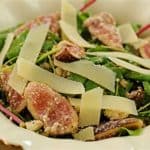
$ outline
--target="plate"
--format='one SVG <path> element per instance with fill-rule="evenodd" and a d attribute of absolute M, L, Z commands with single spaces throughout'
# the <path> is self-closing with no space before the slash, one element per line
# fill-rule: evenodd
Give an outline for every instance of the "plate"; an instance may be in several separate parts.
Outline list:
<path fill-rule="evenodd" d="M 100 141 L 90 142 L 82 142 L 73 140 L 48 138 L 22 128 L 20 128 L 15 125 L 0 112 L 0 139 L 1 139 L 9 143 L 15 144 L 23 146 L 24 150 L 84 150 L 82 149 L 90 150 L 92 149 L 97 150 L 149 150 L 150 144 L 149 140 L 150 138 L 150 126 L 146 127 L 143 132 L 140 136 L 131 137 L 127 137 L 113 138 Z M 60 0 L 18 0 L 1 0 L 0 7 L 0 23 L 0 30 L 15 25 L 20 22 L 31 19 L 39 15 L 45 15 L 51 12 L 55 12 L 60 10 Z M 144 24 L 149 23 L 150 17 L 150 11 L 149 7 L 150 5 L 150 0 L 99 0 L 88 10 L 93 14 L 97 12 L 103 11 L 107 11 L 111 13 L 115 16 L 119 23 L 134 22 Z M 76 8 L 80 8 L 84 0 L 70 0 Z"/>

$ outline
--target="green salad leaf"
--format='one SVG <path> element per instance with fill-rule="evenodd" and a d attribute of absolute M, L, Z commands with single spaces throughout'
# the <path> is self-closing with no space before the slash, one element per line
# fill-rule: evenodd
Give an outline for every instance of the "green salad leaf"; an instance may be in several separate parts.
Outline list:
<path fill-rule="evenodd" d="M 84 29 L 84 22 L 88 17 L 89 19 L 89 13 L 85 12 L 79 12 L 77 16 L 77 21 L 78 29 L 79 33 L 82 33 Z"/>
<path fill-rule="evenodd" d="M 51 50 L 55 44 L 57 44 L 60 40 L 59 36 L 54 33 L 50 32 L 48 32 L 47 37 L 43 45 L 42 50 L 44 52 Z"/>
<path fill-rule="evenodd" d="M 147 75 L 134 72 L 131 71 L 129 72 L 125 75 L 126 78 L 134 80 L 143 81 L 149 81 L 150 83 L 150 75 Z"/>
<path fill-rule="evenodd" d="M 138 32 L 141 27 L 141 25 L 137 23 L 133 23 L 131 24 L 134 31 L 137 32 Z"/>
<path fill-rule="evenodd" d="M 150 96 L 150 83 L 146 81 L 144 81 L 143 84 L 145 93 Z"/>
<path fill-rule="evenodd" d="M 99 85 L 94 82 L 90 80 L 89 80 L 84 84 L 85 88 L 86 91 L 93 89 L 97 87 L 99 87 Z"/>
<path fill-rule="evenodd" d="M 71 73 L 68 78 L 69 79 L 75 81 L 80 82 L 84 84 L 87 79 L 81 76 L 74 73 Z"/>
<path fill-rule="evenodd" d="M 18 56 L 22 46 L 23 46 L 24 43 L 28 33 L 28 30 L 25 31 L 21 33 L 19 33 L 21 34 L 17 36 L 14 40 L 6 56 L 7 56 L 8 59 L 10 59 Z"/>
<path fill-rule="evenodd" d="M 7 34 L 0 34 L 0 51 L 1 51 L 4 45 L 6 38 Z"/>
<path fill-rule="evenodd" d="M 127 133 L 129 136 L 137 136 L 141 134 L 143 130 L 143 128 L 140 128 L 135 130 L 131 130 L 124 127 L 121 127 L 120 132 L 121 135 L 123 135 Z"/>

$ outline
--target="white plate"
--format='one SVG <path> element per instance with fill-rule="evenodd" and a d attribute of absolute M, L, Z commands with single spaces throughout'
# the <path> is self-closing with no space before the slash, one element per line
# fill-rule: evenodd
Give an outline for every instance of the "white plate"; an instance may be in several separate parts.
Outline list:
<path fill-rule="evenodd" d="M 112 138 L 105 140 L 93 142 L 83 142 L 72 140 L 56 139 L 44 137 L 35 133 L 18 127 L 11 123 L 4 115 L 0 113 L 0 138 L 10 143 L 19 144 L 23 146 L 24 150 L 84 150 L 82 149 L 90 150 L 122 150 L 150 150 L 150 141 L 149 143 L 150 135 L 150 127 L 145 128 L 143 134 L 139 136 L 133 137 Z M 60 0 L 0 0 L 0 29 L 2 29 L 15 25 L 20 22 L 26 20 L 33 18 L 38 15 L 49 14 L 47 13 L 52 12 L 59 11 L 60 7 Z M 144 24 L 149 23 L 150 19 L 150 0 L 97 0 L 97 3 L 89 10 L 93 13 L 101 11 L 107 11 L 113 14 L 120 23 L 131 22 L 135 22 Z M 81 6 L 82 2 L 81 0 L 71 0 L 74 5 L 78 8 Z"/>

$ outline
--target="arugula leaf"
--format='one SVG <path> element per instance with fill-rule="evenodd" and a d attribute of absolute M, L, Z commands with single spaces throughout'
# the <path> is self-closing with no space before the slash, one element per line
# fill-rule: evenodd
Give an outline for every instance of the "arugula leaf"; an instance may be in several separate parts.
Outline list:
<path fill-rule="evenodd" d="M 80 32 L 81 34 L 84 29 L 84 25 L 83 25 L 85 20 L 89 17 L 89 13 L 85 12 L 79 12 L 77 16 L 77 22 L 79 34 Z"/>
<path fill-rule="evenodd" d="M 146 81 L 144 81 L 143 84 L 144 88 L 144 92 L 148 95 L 150 96 L 150 83 Z"/>
<path fill-rule="evenodd" d="M 89 56 L 84 58 L 86 59 L 93 62 L 95 64 L 101 64 L 103 62 L 103 58 L 95 56 Z"/>
<path fill-rule="evenodd" d="M 133 23 L 131 24 L 134 31 L 137 32 L 138 32 L 141 27 L 141 25 L 136 23 Z"/>
<path fill-rule="evenodd" d="M 102 43 L 97 43 L 97 46 L 93 48 L 90 48 L 86 51 L 89 52 L 95 52 L 106 51 L 110 51 L 115 50 L 117 49 L 113 49 L 115 48 L 108 46 L 100 44 Z M 95 44 L 95 41 L 92 43 Z"/>
<path fill-rule="evenodd" d="M 89 18 L 90 14 L 89 16 L 89 13 L 85 12 L 79 12 L 77 15 L 77 25 L 79 34 L 86 40 L 89 41 L 92 39 L 91 36 L 91 35 L 88 30 L 84 25 L 85 20 L 88 18 Z"/>
<path fill-rule="evenodd" d="M 123 79 L 125 74 L 126 74 L 127 70 L 125 68 L 119 67 L 114 64 L 111 62 L 105 64 L 104 65 L 116 73 L 116 77 L 120 79 Z"/>
<path fill-rule="evenodd" d="M 150 110 L 145 110 L 147 111 L 143 111 L 138 113 L 138 117 L 143 120 L 145 121 L 143 122 L 147 125 L 149 125 L 150 123 Z"/>
<path fill-rule="evenodd" d="M 150 110 L 146 110 L 146 111 L 139 112 L 139 116 L 142 117 L 150 117 Z"/>
<path fill-rule="evenodd" d="M 149 108 L 150 106 L 150 102 L 146 103 L 143 107 L 142 105 L 138 110 L 138 112 L 140 112 Z"/>
<path fill-rule="evenodd" d="M 93 89 L 97 87 L 99 87 L 99 85 L 94 82 L 90 80 L 89 80 L 84 84 L 85 88 L 86 91 Z"/>
<path fill-rule="evenodd" d="M 132 71 L 128 71 L 126 75 L 125 73 L 125 77 L 129 79 L 141 81 L 149 81 L 150 83 L 150 75 L 146 75 L 138 73 Z"/>
<path fill-rule="evenodd" d="M 54 47 L 50 50 L 45 52 L 46 53 L 41 53 L 38 58 L 36 62 L 37 64 L 42 62 L 47 59 L 50 55 L 54 54 L 59 50 L 55 47 L 57 46 L 52 46 Z"/>
<path fill-rule="evenodd" d="M 50 32 L 48 32 L 47 37 L 43 45 L 42 50 L 43 52 L 51 50 L 55 44 L 57 44 L 60 40 L 59 36 L 54 33 Z"/>
<path fill-rule="evenodd" d="M 72 72 L 68 78 L 69 79 L 75 81 L 80 82 L 84 84 L 87 79 L 79 75 L 73 73 Z"/>
<path fill-rule="evenodd" d="M 24 43 L 28 33 L 28 30 L 27 30 L 23 32 L 18 36 L 16 38 L 13 42 L 6 56 L 7 56 L 8 59 L 10 59 L 14 57 L 17 57 L 18 56 L 22 46 L 23 46 Z"/>
<path fill-rule="evenodd" d="M 124 127 L 122 127 L 121 126 L 120 131 L 121 136 L 123 134 L 124 135 L 126 133 L 131 136 L 137 136 L 141 134 L 143 130 L 143 128 L 140 128 L 135 130 L 131 130 Z"/>
<path fill-rule="evenodd" d="M 0 51 L 1 51 L 4 45 L 6 38 L 7 34 L 0 34 Z"/>

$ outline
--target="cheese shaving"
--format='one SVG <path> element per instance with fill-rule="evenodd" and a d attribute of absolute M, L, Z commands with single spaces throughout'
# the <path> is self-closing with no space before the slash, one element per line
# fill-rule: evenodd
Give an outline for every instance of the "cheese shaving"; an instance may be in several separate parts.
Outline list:
<path fill-rule="evenodd" d="M 93 127 L 88 127 L 84 129 L 82 129 L 77 133 L 73 134 L 73 137 L 78 140 L 85 141 L 91 141 L 95 140 L 94 129 Z"/>
<path fill-rule="evenodd" d="M 68 94 L 81 94 L 85 92 L 84 86 L 79 82 L 74 81 L 70 80 L 67 79 L 56 75 L 55 74 L 43 69 L 31 62 L 22 58 L 19 58 L 17 62 L 17 71 L 18 75 L 22 77 L 27 80 L 32 81 L 34 81 L 44 83 L 51 87 L 53 89 L 57 91 L 58 92 Z"/>
<path fill-rule="evenodd" d="M 79 118 L 79 126 L 82 127 L 93 125 L 99 125 L 101 113 L 102 105 L 102 101 L 103 89 L 102 89 L 98 87 L 98 88 L 93 89 L 82 94 L 80 109 Z"/>
<path fill-rule="evenodd" d="M 91 44 L 90 44 L 82 38 L 79 34 L 77 30 L 77 21 L 76 19 L 77 15 L 77 11 L 70 3 L 69 4 L 67 0 L 62 0 L 61 17 L 60 26 L 62 30 L 63 34 L 65 34 L 65 35 L 69 40 L 78 45 L 82 47 L 88 47 L 90 48 L 95 46 Z"/>
<path fill-rule="evenodd" d="M 133 71 L 143 74 L 150 75 L 150 70 L 141 68 L 137 66 L 134 65 L 122 60 L 116 58 L 110 57 L 108 57 L 111 61 L 117 65 L 127 69 Z"/>
<path fill-rule="evenodd" d="M 24 58 L 32 62 L 35 62 L 40 52 L 46 37 L 49 27 L 49 25 L 45 24 L 44 24 L 30 30 L 30 31 L 20 52 L 18 58 Z M 26 85 L 27 82 L 28 81 L 19 76 L 18 75 L 16 71 L 16 66 L 15 66 L 12 72 L 8 81 L 8 84 L 19 93 L 22 94 Z"/>
<path fill-rule="evenodd" d="M 7 37 L 5 41 L 5 43 L 3 47 L 1 52 L 0 53 L 0 68 L 1 68 L 6 55 L 10 47 L 14 37 L 14 34 L 13 33 L 9 33 L 7 36 Z"/>
<path fill-rule="evenodd" d="M 88 52 L 85 54 L 90 55 L 104 57 L 110 57 L 121 58 L 127 60 L 133 61 L 139 64 L 140 65 L 144 66 L 142 67 L 150 68 L 150 59 L 146 59 L 136 56 L 132 54 L 120 52 Z"/>
<path fill-rule="evenodd" d="M 136 105 L 134 101 L 127 98 L 123 97 L 108 95 L 103 95 L 102 98 L 102 109 L 107 109 L 121 112 L 134 115 L 138 115 L 137 108 L 136 110 Z M 81 100 L 82 99 L 76 98 L 69 98 L 69 100 L 72 106 L 73 106 L 78 110 L 80 110 Z"/>
<path fill-rule="evenodd" d="M 113 92 L 114 92 L 115 88 L 115 78 L 116 74 L 111 70 L 110 69 L 105 67 L 106 66 L 96 65 L 91 62 L 92 61 L 83 60 L 77 61 L 70 63 L 64 63 L 59 61 L 55 59 L 54 62 L 55 65 L 65 70 L 78 74 L 91 80 L 103 87 Z"/>
<path fill-rule="evenodd" d="M 125 97 L 113 96 L 108 95 L 104 95 L 102 99 L 103 99 L 102 102 L 102 107 L 103 109 L 107 109 L 123 112 L 129 114 L 138 115 L 135 103 L 134 101 L 126 98 Z"/>
<path fill-rule="evenodd" d="M 131 25 L 132 24 L 122 24 L 124 25 L 120 25 L 118 28 L 119 34 L 120 32 L 121 38 L 123 43 L 133 43 L 139 40 L 138 39 L 138 38 Z"/>

